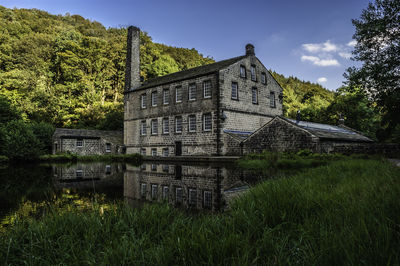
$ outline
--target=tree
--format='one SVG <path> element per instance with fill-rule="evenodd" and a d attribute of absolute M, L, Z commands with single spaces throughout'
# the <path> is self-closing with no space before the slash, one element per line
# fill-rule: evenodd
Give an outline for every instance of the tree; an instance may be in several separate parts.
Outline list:
<path fill-rule="evenodd" d="M 353 52 L 355 60 L 363 62 L 360 68 L 353 67 L 348 69 L 344 75 L 350 88 L 361 88 L 370 100 L 375 101 L 382 115 L 382 127 L 385 130 L 377 133 L 379 139 L 387 139 L 396 128 L 400 126 L 400 84 L 400 1 L 396 0 L 376 0 L 375 3 L 370 3 L 367 8 L 363 10 L 360 19 L 355 19 L 351 21 L 355 27 L 356 32 L 353 36 L 357 43 Z"/>

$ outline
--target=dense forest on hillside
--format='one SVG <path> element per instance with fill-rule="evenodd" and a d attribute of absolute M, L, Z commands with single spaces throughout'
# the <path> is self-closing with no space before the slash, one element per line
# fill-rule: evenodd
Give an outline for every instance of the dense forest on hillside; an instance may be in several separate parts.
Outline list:
<path fill-rule="evenodd" d="M 10 9 L 0 6 L 0 101 L 3 120 L 0 126 L 0 146 L 5 147 L 3 143 L 11 143 L 18 141 L 16 132 L 12 133 L 7 129 L 19 127 L 7 125 L 10 121 L 19 121 L 19 126 L 29 131 L 24 133 L 32 137 L 35 132 L 45 132 L 49 135 L 52 127 L 112 129 L 122 129 L 123 109 L 123 94 L 125 74 L 126 39 L 126 28 L 106 28 L 98 22 L 89 20 L 77 15 L 53 15 L 37 9 Z M 361 92 L 342 88 L 335 93 L 327 90 L 318 84 L 303 81 L 295 77 L 285 77 L 271 70 L 272 74 L 284 89 L 284 115 L 295 118 L 297 111 L 301 110 L 303 120 L 336 124 L 340 114 L 346 119 L 347 125 L 374 137 L 380 118 L 373 110 L 372 105 Z M 174 72 L 214 62 L 212 58 L 203 56 L 195 49 L 179 48 L 153 42 L 147 32 L 141 32 L 141 75 L 146 80 Z"/>

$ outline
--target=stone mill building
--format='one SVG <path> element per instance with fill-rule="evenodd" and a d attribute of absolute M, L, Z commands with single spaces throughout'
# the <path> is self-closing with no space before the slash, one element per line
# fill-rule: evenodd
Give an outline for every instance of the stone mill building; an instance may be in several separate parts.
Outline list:
<path fill-rule="evenodd" d="M 138 153 L 149 156 L 209 155 L 222 155 L 237 154 L 241 141 L 255 131 L 278 115 L 282 115 L 282 89 L 263 64 L 256 56 L 254 46 L 250 44 L 246 45 L 244 55 L 159 77 L 142 84 L 140 80 L 139 38 L 140 29 L 130 26 L 128 30 L 127 63 L 126 80 L 124 102 L 125 107 L 124 116 L 124 143 L 127 153 Z"/>

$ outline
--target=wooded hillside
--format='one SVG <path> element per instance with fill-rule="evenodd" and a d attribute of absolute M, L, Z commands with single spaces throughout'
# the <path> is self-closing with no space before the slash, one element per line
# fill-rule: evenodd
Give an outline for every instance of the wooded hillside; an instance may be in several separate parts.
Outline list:
<path fill-rule="evenodd" d="M 85 19 L 78 15 L 52 15 L 44 11 L 33 9 L 8 9 L 0 6 L 0 94 L 22 113 L 24 119 L 39 122 L 46 122 L 58 127 L 117 129 L 122 128 L 123 93 L 125 72 L 126 28 L 106 28 L 98 22 Z M 145 80 L 170 73 L 214 62 L 213 58 L 205 57 L 195 49 L 178 48 L 152 42 L 151 37 L 144 31 L 141 35 L 141 74 Z M 304 118 L 317 120 L 321 109 L 327 107 L 333 100 L 334 94 L 317 84 L 302 81 L 294 77 L 287 77 L 271 71 L 274 76 L 284 89 L 284 101 L 285 115 L 295 118 L 297 109 L 304 111 Z"/>

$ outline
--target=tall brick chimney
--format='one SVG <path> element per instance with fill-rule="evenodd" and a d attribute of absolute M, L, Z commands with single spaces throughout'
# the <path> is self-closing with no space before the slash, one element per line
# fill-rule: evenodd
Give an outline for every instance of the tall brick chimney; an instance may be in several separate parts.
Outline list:
<path fill-rule="evenodd" d="M 128 27 L 127 42 L 126 70 L 125 77 L 125 91 L 136 90 L 140 85 L 140 29 L 134 26 Z"/>

